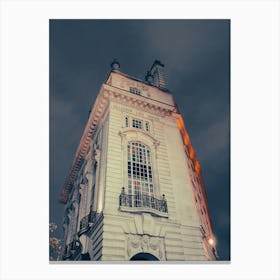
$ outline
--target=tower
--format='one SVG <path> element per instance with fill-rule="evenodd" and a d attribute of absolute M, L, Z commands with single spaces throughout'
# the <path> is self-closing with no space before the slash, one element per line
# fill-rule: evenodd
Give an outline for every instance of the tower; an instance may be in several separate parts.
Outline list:
<path fill-rule="evenodd" d="M 119 62 L 115 59 L 111 65 L 111 70 L 105 83 L 101 87 L 90 114 L 70 171 L 67 177 L 61 193 L 61 202 L 65 203 L 63 260 L 117 261 L 141 260 L 184 261 L 216 260 L 217 256 L 208 207 L 200 167 L 182 118 L 177 108 L 172 95 L 167 89 L 163 71 L 165 66 L 157 59 L 147 73 L 144 81 L 121 72 Z"/>

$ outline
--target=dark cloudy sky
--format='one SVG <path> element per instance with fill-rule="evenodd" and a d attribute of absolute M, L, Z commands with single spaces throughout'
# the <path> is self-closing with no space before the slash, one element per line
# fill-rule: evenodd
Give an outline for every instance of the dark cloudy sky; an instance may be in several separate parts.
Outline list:
<path fill-rule="evenodd" d="M 139 78 L 143 78 L 155 59 L 161 60 L 165 65 L 165 72 L 167 79 L 168 87 L 173 94 L 184 120 L 199 161 L 200 161 L 212 220 L 214 233 L 217 239 L 217 247 L 221 260 L 230 260 L 230 98 L 230 20 L 225 20 L 50 20 L 50 220 L 59 224 L 62 222 L 64 207 L 58 200 L 61 189 L 70 167 L 80 139 L 87 121 L 88 113 L 96 97 L 102 82 L 104 82 L 110 70 L 110 62 L 117 57 L 121 65 L 121 71 Z"/>

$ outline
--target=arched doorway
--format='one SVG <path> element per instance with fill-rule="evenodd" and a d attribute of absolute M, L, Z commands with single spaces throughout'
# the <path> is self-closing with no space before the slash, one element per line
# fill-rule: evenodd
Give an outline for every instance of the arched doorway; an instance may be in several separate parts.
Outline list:
<path fill-rule="evenodd" d="M 129 260 L 134 261 L 158 261 L 160 260 L 153 255 L 148 253 L 139 253 L 135 255 Z"/>

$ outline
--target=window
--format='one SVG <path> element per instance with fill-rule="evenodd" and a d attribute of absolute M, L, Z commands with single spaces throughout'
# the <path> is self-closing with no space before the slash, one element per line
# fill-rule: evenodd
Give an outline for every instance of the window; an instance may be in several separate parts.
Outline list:
<path fill-rule="evenodd" d="M 193 169 L 191 170 L 194 171 L 194 166 L 192 160 L 189 159 L 188 164 L 189 164 L 189 168 Z"/>
<path fill-rule="evenodd" d="M 94 184 L 91 191 L 91 206 L 90 207 L 91 211 L 94 211 L 94 206 L 96 205 L 94 205 L 95 191 L 95 184 Z"/>
<path fill-rule="evenodd" d="M 136 206 L 134 207 L 144 206 L 148 206 L 148 199 L 152 203 L 151 199 L 154 197 L 154 191 L 153 176 L 151 160 L 151 155 L 149 147 L 139 142 L 130 142 L 127 147 L 128 151 L 128 188 L 129 202 L 130 206 Z"/>
<path fill-rule="evenodd" d="M 95 148 L 98 149 L 100 148 L 101 144 L 101 129 L 100 129 L 97 136 L 95 140 Z"/>
<path fill-rule="evenodd" d="M 168 217 L 168 213 L 167 202 L 164 193 L 161 199 L 157 198 L 155 193 L 154 178 L 152 162 L 152 156 L 150 148 L 146 145 L 140 142 L 133 141 L 127 143 L 127 179 L 128 177 L 127 186 L 127 193 L 125 187 L 123 187 L 119 198 L 120 211 L 130 211 L 134 212 L 143 211 L 147 211 L 151 212 L 156 215 L 164 217 Z"/>
<path fill-rule="evenodd" d="M 132 118 L 132 122 L 129 116 L 125 116 L 125 120 L 124 121 L 125 127 L 130 127 L 132 126 L 134 128 L 145 130 L 145 131 L 150 132 L 150 122 Z"/>
<path fill-rule="evenodd" d="M 206 214 L 206 210 L 204 206 L 203 205 L 203 210 L 204 214 Z"/>
<path fill-rule="evenodd" d="M 129 127 L 129 117 L 127 115 L 125 118 L 125 126 L 128 127 Z"/>
<path fill-rule="evenodd" d="M 146 131 L 150 131 L 150 129 L 149 122 L 147 122 L 145 123 L 146 127 Z"/>
<path fill-rule="evenodd" d="M 130 90 L 129 91 L 134 94 L 139 95 L 141 95 L 141 91 L 138 89 L 134 87 L 130 87 Z"/>
<path fill-rule="evenodd" d="M 133 119 L 132 122 L 132 127 L 140 129 L 142 129 L 143 125 L 142 127 L 142 120 Z"/>

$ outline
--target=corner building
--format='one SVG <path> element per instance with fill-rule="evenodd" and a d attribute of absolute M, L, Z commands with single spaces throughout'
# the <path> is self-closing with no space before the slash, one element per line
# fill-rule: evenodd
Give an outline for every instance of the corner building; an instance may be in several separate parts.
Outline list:
<path fill-rule="evenodd" d="M 174 261 L 190 261 L 217 260 L 217 255 L 200 167 L 183 121 L 172 95 L 166 86 L 164 75 L 164 65 L 156 60 L 147 74 L 144 81 L 122 73 L 118 61 L 114 60 L 106 82 L 102 85 L 91 112 L 71 167 L 61 193 L 61 202 L 65 203 L 63 260 L 114 261 L 145 260 Z"/>

